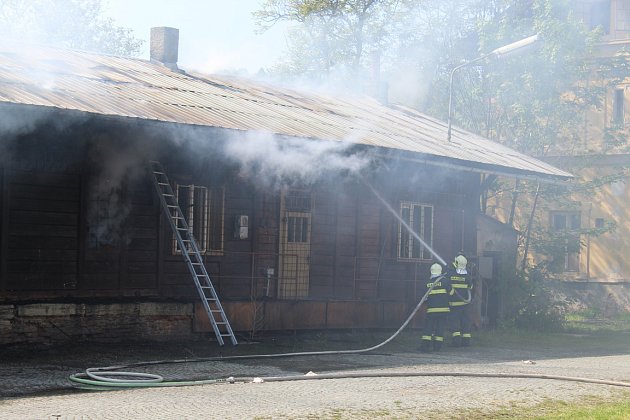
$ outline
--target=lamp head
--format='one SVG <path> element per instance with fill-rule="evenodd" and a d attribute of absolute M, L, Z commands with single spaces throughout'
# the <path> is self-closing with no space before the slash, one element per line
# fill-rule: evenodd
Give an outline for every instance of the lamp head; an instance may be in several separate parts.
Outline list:
<path fill-rule="evenodd" d="M 492 51 L 490 54 L 499 57 L 521 48 L 525 47 L 534 43 L 539 40 L 539 35 L 538 34 L 522 39 L 513 43 L 500 47 Z"/>

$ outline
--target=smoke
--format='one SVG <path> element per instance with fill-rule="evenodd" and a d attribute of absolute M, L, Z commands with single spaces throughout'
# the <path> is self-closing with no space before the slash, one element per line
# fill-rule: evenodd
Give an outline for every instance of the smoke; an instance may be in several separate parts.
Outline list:
<path fill-rule="evenodd" d="M 356 176 L 373 161 L 368 152 L 353 150 L 355 145 L 350 142 L 328 141 L 317 141 L 300 138 L 282 138 L 271 133 L 257 132 L 247 132 L 243 136 L 233 137 L 226 142 L 223 151 L 227 157 L 239 165 L 239 175 L 244 178 L 254 179 L 259 183 L 268 186 L 274 186 L 297 183 L 304 185 L 310 185 L 324 178 L 343 176 Z"/>
<path fill-rule="evenodd" d="M 142 142 L 132 145 L 128 142 L 119 142 L 109 143 L 107 138 L 95 139 L 89 151 L 89 161 L 94 163 L 88 189 L 87 217 L 88 233 L 88 246 L 95 248 L 106 245 L 118 245 L 122 243 L 128 244 L 131 239 L 123 227 L 131 211 L 131 204 L 126 190 L 136 181 L 146 176 L 145 166 L 146 162 L 143 151 Z"/>

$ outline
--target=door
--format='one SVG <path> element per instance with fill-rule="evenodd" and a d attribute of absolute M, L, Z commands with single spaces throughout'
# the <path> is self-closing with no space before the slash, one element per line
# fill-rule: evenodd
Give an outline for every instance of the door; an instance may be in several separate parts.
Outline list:
<path fill-rule="evenodd" d="M 311 195 L 308 191 L 292 189 L 284 190 L 281 196 L 280 245 L 279 255 L 278 298 L 290 299 L 294 298 L 307 297 L 309 293 L 310 254 L 311 236 Z"/>

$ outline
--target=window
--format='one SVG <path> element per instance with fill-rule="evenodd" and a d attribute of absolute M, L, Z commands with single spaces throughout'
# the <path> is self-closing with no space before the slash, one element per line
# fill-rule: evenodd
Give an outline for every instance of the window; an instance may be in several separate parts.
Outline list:
<path fill-rule="evenodd" d="M 401 202 L 400 212 L 400 216 L 404 223 L 399 223 L 399 230 L 398 257 L 402 259 L 427 260 L 432 258 L 430 251 L 418 238 L 419 237 L 428 247 L 432 247 L 433 221 L 433 206 L 416 203 L 406 202 Z"/>
<path fill-rule="evenodd" d="M 589 25 L 590 29 L 595 29 L 599 27 L 602 29 L 604 34 L 610 34 L 610 14 L 611 4 L 610 0 L 603 0 L 591 5 L 590 9 L 589 18 Z"/>
<path fill-rule="evenodd" d="M 286 192 L 285 197 L 285 209 L 288 211 L 311 212 L 311 196 L 310 192 L 302 190 L 291 189 Z"/>
<path fill-rule="evenodd" d="M 191 231 L 201 253 L 220 253 L 223 249 L 224 200 L 224 188 L 209 189 L 203 186 L 189 185 L 177 185 L 176 194 L 178 203 L 188 225 L 189 231 Z M 182 252 L 174 235 L 173 238 L 173 252 L 176 253 Z M 178 221 L 178 228 L 182 223 Z"/>
<path fill-rule="evenodd" d="M 555 266 L 558 270 L 566 272 L 579 272 L 579 257 L 580 239 L 579 230 L 581 226 L 581 219 L 580 212 L 574 211 L 569 212 L 552 212 L 551 216 L 552 230 L 562 240 L 561 251 L 562 256 L 556 256 L 554 260 Z"/>
<path fill-rule="evenodd" d="M 625 88 L 619 88 L 614 91 L 613 101 L 612 120 L 613 124 L 619 126 L 624 125 L 625 109 Z"/>
<path fill-rule="evenodd" d="M 302 243 L 308 243 L 308 233 L 309 217 L 299 217 L 289 216 L 287 219 L 287 242 Z"/>

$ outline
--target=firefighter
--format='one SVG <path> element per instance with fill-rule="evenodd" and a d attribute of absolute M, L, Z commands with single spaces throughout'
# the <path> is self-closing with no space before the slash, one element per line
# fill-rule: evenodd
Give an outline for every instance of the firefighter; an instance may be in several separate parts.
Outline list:
<path fill-rule="evenodd" d="M 452 344 L 457 347 L 462 346 L 469 346 L 471 339 L 471 329 L 472 323 L 469 311 L 471 296 L 472 285 L 466 268 L 468 261 L 461 251 L 454 259 L 453 266 L 448 276 L 454 292 L 451 296 L 450 301 L 450 325 L 452 333 Z"/>
<path fill-rule="evenodd" d="M 426 291 L 433 286 L 427 297 L 426 304 L 427 309 L 426 314 L 421 342 L 420 350 L 424 352 L 441 350 L 444 339 L 444 332 L 448 323 L 448 316 L 450 311 L 449 302 L 449 297 L 453 292 L 449 278 L 442 274 L 442 266 L 436 262 L 430 269 L 430 280 L 426 285 Z"/>

